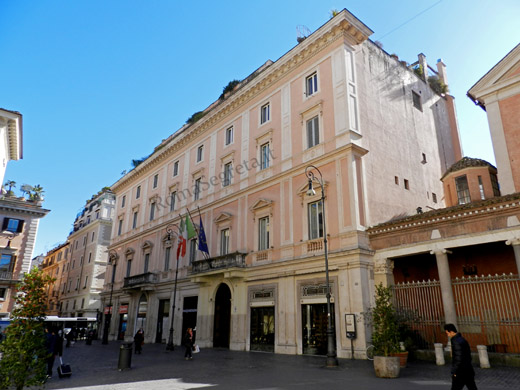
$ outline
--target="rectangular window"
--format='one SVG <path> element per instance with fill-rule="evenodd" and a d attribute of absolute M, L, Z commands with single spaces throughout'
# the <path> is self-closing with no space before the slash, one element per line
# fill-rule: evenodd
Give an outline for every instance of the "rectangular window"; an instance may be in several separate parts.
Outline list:
<path fill-rule="evenodd" d="M 194 200 L 199 200 L 200 198 L 200 196 L 201 178 L 199 178 L 195 180 L 194 191 Z"/>
<path fill-rule="evenodd" d="M 269 217 L 264 217 L 259 219 L 259 224 L 258 249 L 259 251 L 266 250 L 269 248 Z"/>
<path fill-rule="evenodd" d="M 7 296 L 7 288 L 0 288 L 0 300 L 5 300 Z"/>
<path fill-rule="evenodd" d="M 307 132 L 308 148 L 311 148 L 319 144 L 319 120 L 318 116 L 315 116 L 315 117 L 307 121 L 306 126 L 307 124 Z"/>
<path fill-rule="evenodd" d="M 83 287 L 84 289 L 87 288 L 88 279 L 88 275 L 86 276 L 85 277 L 84 285 Z"/>
<path fill-rule="evenodd" d="M 77 278 L 76 283 L 75 290 L 78 290 L 79 288 L 80 280 L 81 279 Z"/>
<path fill-rule="evenodd" d="M 394 176 L 394 181 L 396 185 L 399 185 L 399 180 L 398 176 Z"/>
<path fill-rule="evenodd" d="M 151 222 L 154 218 L 155 214 L 156 203 L 154 202 L 152 202 L 150 206 L 150 220 Z"/>
<path fill-rule="evenodd" d="M 12 266 L 11 262 L 12 260 L 12 256 L 8 254 L 2 254 L 0 258 L 0 272 L 12 272 Z"/>
<path fill-rule="evenodd" d="M 484 200 L 485 198 L 484 188 L 481 176 L 478 176 L 479 191 L 480 191 L 481 200 Z"/>
<path fill-rule="evenodd" d="M 432 199 L 434 203 L 437 203 L 437 197 L 436 193 L 432 193 Z"/>
<path fill-rule="evenodd" d="M 72 283 L 72 280 L 69 281 L 68 292 L 70 292 Z"/>
<path fill-rule="evenodd" d="M 174 211 L 175 209 L 176 196 L 176 192 L 175 191 L 171 193 L 170 198 L 170 211 Z"/>
<path fill-rule="evenodd" d="M 173 170 L 173 175 L 174 177 L 178 175 L 179 165 L 179 161 L 175 161 L 174 163 Z"/>
<path fill-rule="evenodd" d="M 262 170 L 267 169 L 270 165 L 270 146 L 269 142 L 262 145 L 261 144 L 260 151 L 260 169 Z"/>
<path fill-rule="evenodd" d="M 419 110 L 422 111 L 422 108 L 421 95 L 419 94 L 414 91 L 412 91 L 412 94 L 413 106 Z"/>
<path fill-rule="evenodd" d="M 88 262 L 89 264 L 91 261 L 92 253 L 89 253 Z"/>
<path fill-rule="evenodd" d="M 73 305 L 73 310 L 75 310 L 76 306 L 76 301 L 74 298 Z"/>
<path fill-rule="evenodd" d="M 308 204 L 308 217 L 309 239 L 311 240 L 320 238 L 324 237 L 323 212 L 323 205 L 321 200 Z"/>
<path fill-rule="evenodd" d="M 145 254 L 144 263 L 144 273 L 147 273 L 149 269 L 149 262 L 150 254 L 148 253 Z"/>
<path fill-rule="evenodd" d="M 128 259 L 127 262 L 126 273 L 126 277 L 130 277 L 131 273 L 131 269 L 132 259 Z"/>
<path fill-rule="evenodd" d="M 190 240 L 190 246 L 189 251 L 190 249 L 189 258 L 190 264 L 196 261 L 197 249 L 197 241 L 195 238 Z"/>
<path fill-rule="evenodd" d="M 139 199 L 140 198 L 141 190 L 141 186 L 138 186 L 136 190 L 136 199 Z"/>
<path fill-rule="evenodd" d="M 232 174 L 232 164 L 231 162 L 224 164 L 224 177 L 222 183 L 223 187 L 229 186 L 231 184 Z"/>
<path fill-rule="evenodd" d="M 125 207 L 126 199 L 126 195 L 123 195 L 121 202 L 121 208 L 124 208 Z"/>
<path fill-rule="evenodd" d="M 195 161 L 200 162 L 203 160 L 203 154 L 204 146 L 202 145 L 200 145 L 197 150 L 197 160 Z"/>
<path fill-rule="evenodd" d="M 85 236 L 83 242 L 83 246 L 85 246 L 87 242 L 87 236 Z"/>
<path fill-rule="evenodd" d="M 409 181 L 406 179 L 404 179 L 404 188 L 407 190 L 409 190 Z"/>
<path fill-rule="evenodd" d="M 95 237 L 95 232 L 92 232 L 91 238 L 91 242 L 93 242 Z"/>
<path fill-rule="evenodd" d="M 85 298 L 82 298 L 81 309 L 83 309 L 84 308 Z"/>
<path fill-rule="evenodd" d="M 118 223 L 118 236 L 121 235 L 122 231 L 123 220 L 121 218 Z M 77 242 L 76 243 L 77 245 Z"/>
<path fill-rule="evenodd" d="M 457 196 L 458 200 L 458 204 L 466 204 L 471 202 L 469 190 L 468 183 L 466 175 L 464 175 L 456 178 L 455 180 Z"/>
<path fill-rule="evenodd" d="M 75 267 L 75 258 L 72 262 L 72 269 L 76 268 Z"/>
<path fill-rule="evenodd" d="M 165 251 L 164 266 L 164 271 L 168 271 L 170 266 L 170 259 L 171 247 L 166 247 Z"/>
<path fill-rule="evenodd" d="M 233 141 L 233 127 L 230 127 L 226 129 L 225 140 L 225 145 L 228 145 L 232 143 Z"/>
<path fill-rule="evenodd" d="M 132 229 L 135 229 L 137 225 L 138 216 L 138 212 L 136 211 L 135 213 L 134 211 L 132 225 Z"/>
<path fill-rule="evenodd" d="M 499 185 L 496 174 L 492 173 L 490 173 L 490 177 L 493 191 L 494 196 L 500 196 L 500 192 Z"/>
<path fill-rule="evenodd" d="M 317 80 L 317 72 L 314 72 L 314 73 L 306 78 L 306 96 L 310 96 L 317 92 L 318 87 Z"/>
<path fill-rule="evenodd" d="M 262 124 L 270 120 L 270 104 L 268 103 L 264 105 L 263 105 L 260 110 L 260 123 Z"/>
<path fill-rule="evenodd" d="M 220 233 L 220 255 L 225 255 L 229 253 L 229 242 L 230 230 L 228 229 L 222 229 Z"/>
<path fill-rule="evenodd" d="M 18 233 L 22 232 L 24 221 L 24 220 L 10 218 L 6 217 L 3 221 L 3 226 L 2 231 L 8 231 L 14 233 Z"/>
<path fill-rule="evenodd" d="M 158 182 L 158 174 L 156 174 L 155 176 L 154 174 L 153 183 L 153 188 L 157 188 Z"/>
<path fill-rule="evenodd" d="M 84 257 L 82 255 L 80 258 L 80 268 L 82 266 L 84 261 Z"/>

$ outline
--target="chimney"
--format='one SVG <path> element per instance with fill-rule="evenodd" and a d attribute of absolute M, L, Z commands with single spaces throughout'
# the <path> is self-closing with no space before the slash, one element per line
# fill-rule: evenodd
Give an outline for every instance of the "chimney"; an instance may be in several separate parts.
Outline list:
<path fill-rule="evenodd" d="M 419 53 L 418 56 L 419 63 L 422 68 L 423 72 L 423 79 L 426 83 L 427 82 L 428 68 L 426 57 L 423 53 Z"/>
<path fill-rule="evenodd" d="M 438 59 L 437 62 L 437 70 L 439 78 L 446 86 L 448 86 L 448 82 L 446 70 L 446 66 L 443 62 L 442 59 Z"/>

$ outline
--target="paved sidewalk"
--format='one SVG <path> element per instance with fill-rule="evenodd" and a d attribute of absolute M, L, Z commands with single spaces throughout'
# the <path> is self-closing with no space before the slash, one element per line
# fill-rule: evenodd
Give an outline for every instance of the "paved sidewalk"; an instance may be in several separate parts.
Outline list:
<path fill-rule="evenodd" d="M 159 390 L 166 389 L 170 390 L 199 388 L 272 390 L 277 389 L 308 389 L 321 388 L 329 390 L 342 389 L 366 389 L 405 390 L 412 389 L 437 390 L 450 388 L 449 373 L 449 366 L 439 367 L 432 363 L 422 362 L 411 362 L 407 368 L 401 370 L 401 376 L 396 379 L 380 379 L 375 377 L 372 362 L 368 361 L 339 359 L 339 368 L 324 368 L 325 358 L 316 356 L 300 356 L 253 352 L 239 352 L 217 349 L 203 349 L 190 361 L 183 360 L 183 348 L 177 346 L 174 352 L 166 352 L 164 344 L 145 344 L 142 355 L 132 355 L 132 368 L 121 372 L 117 370 L 120 342 L 111 342 L 107 345 L 101 345 L 100 341 L 95 341 L 91 347 L 79 342 L 64 351 L 64 361 L 72 366 L 73 374 L 71 378 L 59 379 L 56 373 L 47 383 L 46 389 L 86 388 L 100 390 L 141 390 L 148 389 Z M 484 370 L 476 367 L 478 390 L 495 389 L 520 389 L 520 369 L 503 367 Z M 59 362 L 55 362 L 55 372 Z"/>

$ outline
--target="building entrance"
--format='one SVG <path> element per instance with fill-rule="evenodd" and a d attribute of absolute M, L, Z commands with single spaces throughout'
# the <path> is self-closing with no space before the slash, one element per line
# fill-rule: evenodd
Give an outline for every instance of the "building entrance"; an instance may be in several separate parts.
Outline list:
<path fill-rule="evenodd" d="M 327 304 L 302 304 L 302 316 L 303 354 L 318 355 L 327 355 Z M 332 324 L 334 324 L 334 307 L 331 303 L 331 310 Z"/>
<path fill-rule="evenodd" d="M 229 348 L 230 332 L 231 299 L 231 293 L 229 287 L 225 284 L 221 284 L 218 288 L 215 300 L 214 328 L 213 341 L 213 347 L 218 348 Z"/>
<path fill-rule="evenodd" d="M 184 336 L 186 332 L 187 328 L 192 328 L 194 331 L 194 335 L 196 339 L 197 310 L 198 300 L 197 295 L 193 297 L 185 297 L 183 301 L 183 305 L 182 330 L 182 335 Z"/>
<path fill-rule="evenodd" d="M 250 346 L 250 350 L 257 351 L 274 352 L 275 322 L 274 307 L 257 307 L 251 308 L 251 323 Z"/>
<path fill-rule="evenodd" d="M 169 328 L 169 324 L 170 300 L 166 299 L 164 300 L 159 300 L 159 305 L 157 321 L 156 336 L 155 343 L 163 343 L 163 333 L 165 336 Z"/>

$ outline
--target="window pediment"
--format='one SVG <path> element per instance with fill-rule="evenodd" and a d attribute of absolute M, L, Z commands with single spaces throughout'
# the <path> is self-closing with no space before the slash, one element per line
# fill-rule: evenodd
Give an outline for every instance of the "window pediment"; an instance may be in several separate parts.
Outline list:
<path fill-rule="evenodd" d="M 273 202 L 274 201 L 262 198 L 258 200 L 250 207 L 250 210 L 254 213 L 260 210 L 267 208 L 272 208 L 273 204 Z"/>
<path fill-rule="evenodd" d="M 135 250 L 131 248 L 128 248 L 125 252 L 125 257 L 133 257 L 133 256 L 135 252 Z"/>
<path fill-rule="evenodd" d="M 153 243 L 148 240 L 143 243 L 142 247 L 141 247 L 144 252 L 150 251 L 153 247 Z"/>
<path fill-rule="evenodd" d="M 213 221 L 217 224 L 220 224 L 226 222 L 230 222 L 233 217 L 233 215 L 229 213 L 225 212 L 223 212 L 219 214 L 219 216 Z"/>

